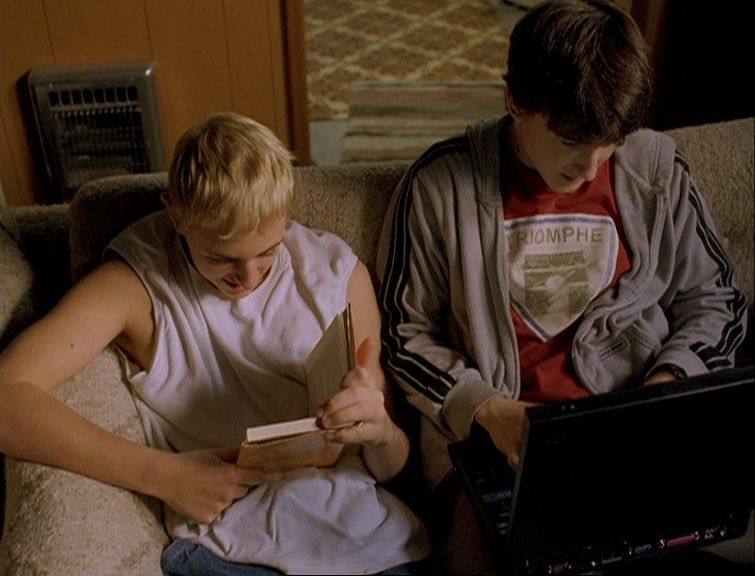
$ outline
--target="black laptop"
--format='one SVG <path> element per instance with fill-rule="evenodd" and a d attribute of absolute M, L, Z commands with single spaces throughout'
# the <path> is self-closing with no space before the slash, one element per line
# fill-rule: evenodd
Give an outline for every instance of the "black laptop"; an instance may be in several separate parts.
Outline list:
<path fill-rule="evenodd" d="M 743 536 L 755 503 L 755 480 L 752 469 L 753 441 L 755 434 L 753 366 L 724 370 L 663 385 L 645 386 L 563 403 L 528 408 L 518 470 L 515 474 L 482 429 L 477 429 L 468 440 L 449 444 L 449 453 L 492 546 L 492 550 L 502 572 L 509 574 L 547 574 L 590 573 L 617 564 Z"/>

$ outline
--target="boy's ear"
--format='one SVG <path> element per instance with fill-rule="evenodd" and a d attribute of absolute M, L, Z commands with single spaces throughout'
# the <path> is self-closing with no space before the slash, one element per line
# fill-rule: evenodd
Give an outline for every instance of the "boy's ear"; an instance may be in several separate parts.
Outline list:
<path fill-rule="evenodd" d="M 163 191 L 160 195 L 161 200 L 165 207 L 168 215 L 176 231 L 180 232 L 174 213 L 174 210 L 172 202 L 169 196 Z"/>
<path fill-rule="evenodd" d="M 521 111 L 516 104 L 507 87 L 504 90 L 506 108 L 508 112 L 512 117 L 517 118 L 521 117 L 522 115 Z"/>

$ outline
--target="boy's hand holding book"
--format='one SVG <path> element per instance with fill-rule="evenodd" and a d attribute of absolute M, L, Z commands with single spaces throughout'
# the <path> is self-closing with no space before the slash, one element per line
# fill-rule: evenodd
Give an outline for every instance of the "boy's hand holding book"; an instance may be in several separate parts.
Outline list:
<path fill-rule="evenodd" d="M 375 371 L 369 369 L 373 363 L 379 363 L 377 347 L 370 339 L 363 341 L 357 351 L 356 360 L 357 367 L 346 374 L 341 383 L 342 389 L 323 404 L 317 411 L 318 423 L 327 430 L 326 440 L 346 444 L 378 445 L 390 443 L 395 433 L 395 425 L 385 409 L 385 398 L 380 383 L 375 381 Z"/>
<path fill-rule="evenodd" d="M 334 432 L 325 429 L 314 415 L 308 418 L 248 428 L 246 441 L 241 446 L 236 465 L 243 468 L 256 468 L 269 472 L 279 472 L 309 466 L 323 467 L 334 465 L 343 448 L 343 443 L 329 440 L 328 433 L 332 439 Z M 307 362 L 307 384 L 308 398 L 311 414 L 332 397 L 338 394 L 345 377 L 356 369 L 354 338 L 349 307 L 335 318 L 309 356 Z M 356 420 L 348 420 L 342 413 L 335 418 L 328 413 L 328 427 L 357 427 Z"/>

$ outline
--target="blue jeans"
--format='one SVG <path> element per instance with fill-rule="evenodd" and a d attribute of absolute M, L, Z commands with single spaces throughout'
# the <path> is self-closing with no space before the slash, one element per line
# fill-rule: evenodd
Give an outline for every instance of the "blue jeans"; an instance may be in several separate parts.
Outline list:
<path fill-rule="evenodd" d="M 226 561 L 216 556 L 204 547 L 182 540 L 176 540 L 167 546 L 162 553 L 161 562 L 162 571 L 165 576 L 270 576 L 283 574 L 270 567 L 251 564 L 242 564 Z"/>
<path fill-rule="evenodd" d="M 162 571 L 165 576 L 271 576 L 283 574 L 273 568 L 266 566 L 250 564 L 242 564 L 226 561 L 216 556 L 204 547 L 182 540 L 176 540 L 166 547 L 161 558 Z M 415 562 L 399 565 L 386 570 L 381 574 L 397 576 L 410 576 L 422 574 L 437 574 L 429 560 L 422 560 Z"/>

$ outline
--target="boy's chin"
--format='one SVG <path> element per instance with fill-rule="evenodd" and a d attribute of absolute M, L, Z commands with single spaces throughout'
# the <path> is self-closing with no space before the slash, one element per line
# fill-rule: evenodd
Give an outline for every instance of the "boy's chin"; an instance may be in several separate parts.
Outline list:
<path fill-rule="evenodd" d="M 562 194 L 571 194 L 578 191 L 585 183 L 585 181 L 581 179 L 576 180 L 568 181 L 562 181 L 557 184 L 549 186 L 551 189 L 557 193 Z"/>

